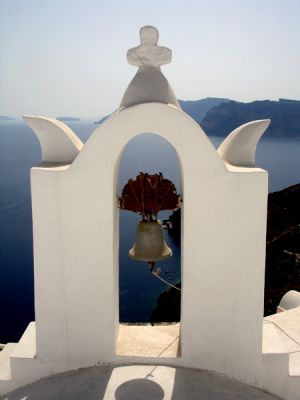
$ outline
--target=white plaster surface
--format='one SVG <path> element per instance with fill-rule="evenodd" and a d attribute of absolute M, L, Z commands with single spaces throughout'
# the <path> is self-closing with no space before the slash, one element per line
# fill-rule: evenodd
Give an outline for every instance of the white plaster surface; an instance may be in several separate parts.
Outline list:
<path fill-rule="evenodd" d="M 150 66 L 159 67 L 163 65 L 171 62 L 172 56 L 172 52 L 168 47 L 157 46 L 159 35 L 157 28 L 150 26 L 145 26 L 140 29 L 140 36 L 141 44 L 137 47 L 130 49 L 127 54 L 127 59 L 129 64 L 137 67 L 141 67 L 146 65 Z"/>
<path fill-rule="evenodd" d="M 35 270 L 35 296 L 37 351 L 37 360 L 55 365 L 59 368 L 72 369 L 102 363 L 119 361 L 114 352 L 118 330 L 118 210 L 116 205 L 119 161 L 124 147 L 137 133 L 156 132 L 173 144 L 178 153 L 182 176 L 184 201 L 182 231 L 182 285 L 181 357 L 175 361 L 180 365 L 216 370 L 249 382 L 255 382 L 262 344 L 262 326 L 267 180 L 266 172 L 259 169 L 242 168 L 232 172 L 227 169 L 210 141 L 198 125 L 183 112 L 174 107 L 158 103 L 147 103 L 124 109 L 110 117 L 98 127 L 71 165 L 57 168 L 39 166 L 32 170 L 32 194 Z M 53 347 L 53 337 L 60 337 L 59 341 Z M 168 359 L 167 363 L 174 363 L 174 359 Z"/>
<path fill-rule="evenodd" d="M 17 344 L 15 343 L 7 343 L 3 349 L 0 353 L 0 380 L 10 380 L 11 378 L 10 360 L 10 356 L 14 350 Z"/>
<path fill-rule="evenodd" d="M 263 328 L 263 353 L 289 353 L 297 351 L 300 351 L 300 344 L 282 328 L 269 321 L 264 321 Z M 294 318 L 290 315 L 290 319 Z"/>
<path fill-rule="evenodd" d="M 300 307 L 300 292 L 295 290 L 290 290 L 283 296 L 279 304 L 279 307 L 283 310 L 289 310 L 298 307 Z"/>
<path fill-rule="evenodd" d="M 297 346 L 290 351 L 293 351 L 297 349 L 300 351 L 300 307 L 299 307 L 280 313 L 274 314 L 270 316 L 263 318 L 266 322 L 274 324 L 274 325 L 281 333 L 285 333 L 286 337 L 290 338 Z"/>
<path fill-rule="evenodd" d="M 128 63 L 139 68 L 135 76 L 129 85 L 125 93 L 121 102 L 120 108 L 148 102 L 159 102 L 167 104 L 171 104 L 179 108 L 181 108 L 169 83 L 161 71 L 160 66 L 171 62 L 172 52 L 169 48 L 157 45 L 159 34 L 157 29 L 152 26 L 143 26 L 140 31 L 141 44 L 137 47 L 128 50 L 127 57 Z"/>
<path fill-rule="evenodd" d="M 33 130 L 37 136 L 41 145 L 42 157 L 42 162 L 67 163 L 72 162 L 83 147 L 83 143 L 81 141 L 69 127 L 62 122 L 52 118 L 37 116 L 28 116 L 22 116 L 25 121 Z"/>
<path fill-rule="evenodd" d="M 295 378 L 295 379 L 299 379 L 300 375 L 300 352 L 299 350 L 296 352 L 294 352 L 289 355 L 289 374 Z M 297 393 L 300 393 L 300 389 L 299 387 L 299 392 Z"/>
<path fill-rule="evenodd" d="M 156 325 L 122 325 L 119 326 L 119 331 L 116 344 L 116 354 L 120 356 L 128 356 L 151 357 L 168 358 L 177 357 L 179 353 L 180 324 Z"/>
<path fill-rule="evenodd" d="M 272 387 L 271 391 L 276 391 L 284 398 L 288 398 L 295 399 L 299 398 L 300 390 L 300 306 L 291 310 L 272 315 L 264 318 L 263 341 L 263 353 L 273 356 L 280 353 L 285 359 L 281 359 L 281 369 L 285 362 L 288 371 L 284 370 L 280 372 L 280 366 L 278 365 L 275 375 L 271 374 L 273 378 L 273 387 L 271 381 L 268 388 Z M 266 375 L 264 384 L 267 388 L 267 377 Z M 270 369 L 265 372 L 270 374 Z M 277 378 L 276 385 L 274 383 Z"/>
<path fill-rule="evenodd" d="M 264 322 L 263 327 L 263 338 L 262 349 L 263 353 L 287 353 L 287 347 L 285 346 L 278 330 L 274 324 L 266 322 Z"/>
<path fill-rule="evenodd" d="M 270 124 L 270 119 L 260 120 L 254 121 L 244 124 L 237 128 L 228 135 L 220 145 L 218 149 L 218 152 L 224 161 L 234 166 L 249 167 L 255 167 L 255 157 L 257 144 L 262 135 Z"/>
<path fill-rule="evenodd" d="M 20 358 L 34 358 L 36 355 L 36 333 L 35 322 L 31 322 L 28 326 L 21 338 L 20 340 L 15 347 L 13 353 L 12 351 L 11 357 Z"/>
<path fill-rule="evenodd" d="M 259 168 L 235 167 L 224 163 L 203 131 L 191 118 L 173 106 L 157 103 L 146 103 L 121 110 L 113 115 L 97 128 L 72 164 L 62 166 L 46 163 L 32 169 L 31 177 L 32 191 L 35 274 L 36 359 L 19 359 L 11 365 L 16 377 L 4 391 L 52 373 L 100 364 L 126 362 L 161 363 L 217 371 L 277 393 L 288 399 L 297 399 L 299 384 L 298 376 L 290 383 L 288 354 L 262 354 L 262 327 L 267 187 L 267 173 Z M 159 134 L 171 143 L 178 152 L 183 184 L 182 257 L 181 350 L 180 358 L 159 358 L 116 355 L 116 341 L 119 333 L 118 314 L 118 221 L 117 196 L 119 159 L 126 145 L 136 134 L 150 132 Z"/>

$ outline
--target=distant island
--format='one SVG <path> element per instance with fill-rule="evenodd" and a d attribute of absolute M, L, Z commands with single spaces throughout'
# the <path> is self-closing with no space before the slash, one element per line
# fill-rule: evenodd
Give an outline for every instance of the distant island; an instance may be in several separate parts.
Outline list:
<path fill-rule="evenodd" d="M 300 139 L 300 101 L 284 99 L 279 99 L 279 101 L 274 101 L 266 100 L 247 103 L 233 101 L 223 102 L 209 110 L 200 122 L 201 126 L 208 135 L 217 136 L 225 136 L 240 125 L 253 120 L 266 119 L 271 119 L 271 123 L 264 136 L 269 137 L 276 137 L 295 138 Z"/>
<path fill-rule="evenodd" d="M 14 120 L 14 118 L 6 116 L 0 115 L 0 121 L 9 121 Z"/>
<path fill-rule="evenodd" d="M 61 117 L 57 117 L 56 119 L 62 122 L 75 122 L 82 121 L 78 118 L 74 117 L 63 116 Z"/>
<path fill-rule="evenodd" d="M 228 102 L 233 100 L 225 98 L 214 98 L 210 97 L 205 99 L 188 101 L 182 100 L 178 100 L 181 107 L 183 111 L 184 111 L 199 123 L 200 123 L 208 111 L 214 107 L 224 102 Z M 106 120 L 111 114 L 108 115 L 103 117 L 96 121 L 95 120 L 95 124 L 100 124 Z"/>
<path fill-rule="evenodd" d="M 207 113 L 207 112 L 215 107 L 219 106 L 220 104 L 229 102 L 233 100 L 231 100 L 227 98 L 217 98 L 210 97 L 199 100 L 189 100 L 187 101 L 183 100 L 179 100 L 179 103 L 183 111 L 184 111 L 195 120 L 200 124 Z"/>
<path fill-rule="evenodd" d="M 281 137 L 295 139 L 300 139 L 300 100 L 282 99 L 275 101 L 265 100 L 246 103 L 236 101 L 226 98 L 217 98 L 209 97 L 201 100 L 179 100 L 182 110 L 192 117 L 203 129 L 208 136 L 226 136 L 233 130 L 244 123 L 260 119 L 271 119 L 271 123 L 264 136 L 269 137 Z M 109 116 L 105 116 L 94 123 L 101 124 Z"/>
<path fill-rule="evenodd" d="M 94 122 L 96 124 L 100 124 L 104 122 L 111 114 L 108 115 L 101 118 L 101 119 Z"/>

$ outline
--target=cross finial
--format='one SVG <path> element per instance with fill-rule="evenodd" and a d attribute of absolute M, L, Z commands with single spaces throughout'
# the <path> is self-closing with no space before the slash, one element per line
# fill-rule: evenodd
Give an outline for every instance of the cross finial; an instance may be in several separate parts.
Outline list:
<path fill-rule="evenodd" d="M 180 109 L 180 106 L 175 96 L 173 91 L 161 70 L 160 66 L 171 62 L 172 52 L 168 47 L 157 46 L 159 35 L 158 30 L 152 26 L 145 26 L 140 29 L 140 36 L 141 44 L 134 48 L 128 49 L 127 57 L 128 63 L 139 68 L 136 74 L 129 85 L 124 95 L 120 106 L 121 108 L 149 102 L 158 102 L 166 104 L 171 104 Z"/>
<path fill-rule="evenodd" d="M 159 33 L 156 27 L 150 26 L 145 26 L 140 29 L 140 36 L 141 44 L 137 47 L 128 50 L 127 57 L 128 63 L 135 66 L 139 67 L 148 66 L 160 67 L 162 65 L 170 63 L 172 56 L 172 52 L 169 48 L 156 45 L 158 43 Z"/>

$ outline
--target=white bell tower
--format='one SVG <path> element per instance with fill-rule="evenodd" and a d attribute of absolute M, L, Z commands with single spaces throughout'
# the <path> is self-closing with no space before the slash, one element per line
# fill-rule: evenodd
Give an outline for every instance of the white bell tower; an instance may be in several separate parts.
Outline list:
<path fill-rule="evenodd" d="M 148 25 L 140 30 L 141 44 L 129 50 L 127 56 L 128 62 L 139 69 L 125 93 L 119 109 L 97 127 L 84 146 L 79 139 L 66 125 L 49 117 L 25 116 L 25 120 L 38 136 L 42 150 L 42 163 L 32 168 L 31 180 L 34 247 L 35 311 L 36 320 L 28 327 L 25 357 L 14 355 L 11 359 L 11 379 L 0 383 L 0 389 L 4 392 L 51 374 L 95 365 L 129 363 L 150 363 L 213 370 L 261 387 L 272 389 L 270 379 L 279 379 L 277 372 L 278 357 L 271 360 L 262 356 L 262 338 L 265 250 L 268 180 L 266 171 L 255 166 L 255 151 L 257 142 L 269 124 L 269 120 L 253 121 L 238 128 L 229 135 L 217 151 L 199 125 L 181 110 L 173 91 L 160 69 L 161 65 L 171 62 L 171 50 L 158 45 L 158 30 Z M 119 245 L 117 195 L 119 162 L 124 148 L 131 139 L 142 132 L 151 132 L 161 136 L 171 143 L 177 152 L 180 163 L 183 187 L 182 238 L 182 288 L 180 334 L 180 353 L 177 359 L 116 355 L 116 343 L 119 333 L 118 308 L 118 249 Z"/>

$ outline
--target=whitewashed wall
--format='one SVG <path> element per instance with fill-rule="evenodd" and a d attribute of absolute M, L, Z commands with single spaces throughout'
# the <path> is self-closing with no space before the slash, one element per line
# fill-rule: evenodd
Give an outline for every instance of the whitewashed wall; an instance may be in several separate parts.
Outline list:
<path fill-rule="evenodd" d="M 159 134 L 171 143 L 178 153 L 182 172 L 184 202 L 182 232 L 182 309 L 181 332 L 182 356 L 175 360 L 164 360 L 164 362 L 193 367 L 217 370 L 251 382 L 255 381 L 255 367 L 261 355 L 261 340 L 263 308 L 267 173 L 259 169 L 226 166 L 201 128 L 186 114 L 172 106 L 156 103 L 147 103 L 127 108 L 113 115 L 97 128 L 72 164 L 68 167 L 50 168 L 37 167 L 32 170 L 33 219 L 34 229 L 36 329 L 37 333 L 37 357 L 48 362 L 62 363 L 68 369 L 100 363 L 118 361 L 119 357 L 115 356 L 115 345 L 118 323 L 118 211 L 116 204 L 120 156 L 125 146 L 136 135 L 146 132 Z M 58 347 L 52 348 L 53 340 L 59 335 Z"/>

